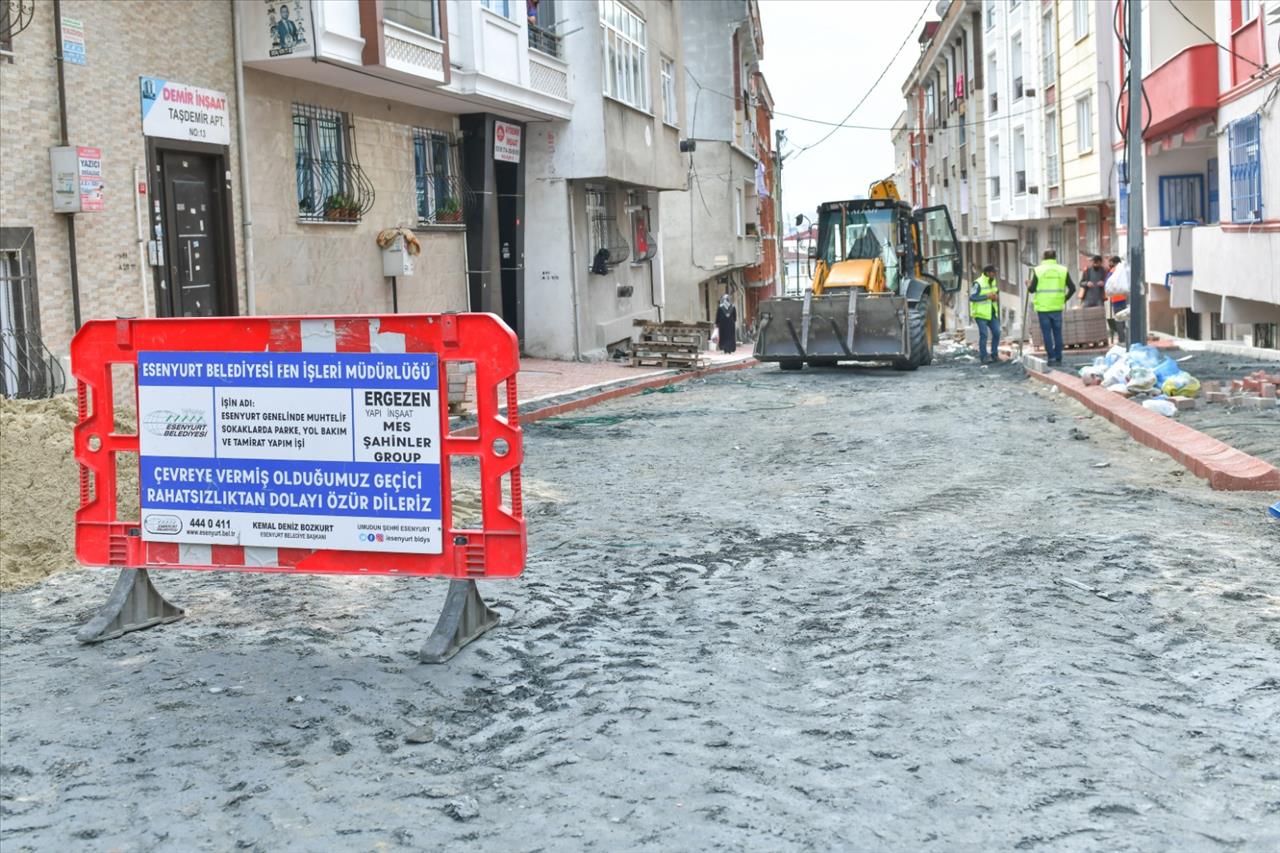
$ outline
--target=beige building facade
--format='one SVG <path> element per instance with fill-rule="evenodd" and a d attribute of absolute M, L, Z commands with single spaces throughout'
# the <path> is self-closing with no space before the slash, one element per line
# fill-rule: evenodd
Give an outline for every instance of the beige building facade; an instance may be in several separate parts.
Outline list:
<path fill-rule="evenodd" d="M 4 286 L 5 394 L 59 390 L 27 387 L 21 376 L 36 377 L 35 385 L 61 382 L 77 314 L 82 319 L 164 315 L 185 303 L 189 313 L 239 313 L 245 302 L 237 151 L 234 52 L 231 4 L 175 0 L 160 17 L 147 4 L 63 0 L 60 11 L 70 39 L 65 60 L 53 2 L 38 2 L 24 29 L 9 32 L 0 61 L 0 273 Z M 158 102 L 159 111 L 171 106 L 206 117 L 203 139 L 190 135 L 193 121 L 143 122 L 147 79 L 154 95 L 200 95 L 202 104 Z M 60 100 L 65 102 L 66 142 L 72 149 L 71 171 L 61 166 L 62 190 L 83 212 L 55 213 L 50 149 L 61 146 Z M 202 22 L 184 30 L 182 51 L 173 50 L 173 20 Z M 197 207 L 176 211 L 175 190 Z M 59 94 L 59 64 L 65 81 Z"/>

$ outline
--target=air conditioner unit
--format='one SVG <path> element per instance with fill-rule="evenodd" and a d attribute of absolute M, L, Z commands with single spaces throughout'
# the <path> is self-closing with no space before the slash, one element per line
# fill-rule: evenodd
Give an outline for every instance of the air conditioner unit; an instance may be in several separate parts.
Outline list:
<path fill-rule="evenodd" d="M 1030 186 L 1027 190 L 1029 194 L 1038 195 L 1039 193 L 1039 186 Z"/>
<path fill-rule="evenodd" d="M 1034 97 L 1037 91 L 1033 88 L 1026 88 L 1023 93 L 1025 97 Z"/>

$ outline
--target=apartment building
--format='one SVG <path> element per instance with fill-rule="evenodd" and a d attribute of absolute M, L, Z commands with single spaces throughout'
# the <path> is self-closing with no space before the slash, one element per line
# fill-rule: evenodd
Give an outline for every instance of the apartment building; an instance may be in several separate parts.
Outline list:
<path fill-rule="evenodd" d="M 253 219 L 248 238 L 254 310 L 265 313 L 478 310 L 499 314 L 523 339 L 525 295 L 524 263 L 525 139 L 529 123 L 569 117 L 568 71 L 557 35 L 527 19 L 525 4 L 509 0 L 328 0 L 318 3 L 235 0 L 243 51 L 247 165 Z M 410 229 L 423 249 L 409 269 L 385 269 L 378 233 L 394 228 Z M 555 3 L 545 0 L 539 14 L 554 15 Z"/>
<path fill-rule="evenodd" d="M 1056 80 L 1045 99 L 1053 108 L 1045 117 L 1046 136 L 1057 130 L 1059 148 L 1053 173 L 1061 183 L 1048 185 L 1047 214 L 1053 221 L 1048 230 L 1047 245 L 1057 250 L 1059 260 L 1077 276 L 1095 253 L 1107 256 L 1114 253 L 1114 192 L 1117 163 L 1112 143 L 1118 138 L 1114 116 L 1119 90 L 1113 59 L 1116 43 L 1112 29 L 1117 7 L 1113 0 L 1059 0 L 1046 6 L 1045 11 L 1053 10 L 1056 21 Z"/>
<path fill-rule="evenodd" d="M 1048 247 L 1054 223 L 1047 215 L 1059 187 L 1056 117 L 1056 17 L 1054 4 L 1031 0 L 984 0 L 983 9 L 986 119 L 981 132 L 985 135 L 988 176 L 986 185 L 987 207 L 996 241 L 988 245 L 985 261 L 998 265 L 1001 279 L 1020 286 L 1029 277 L 1029 267 L 1039 262 L 1042 247 Z M 1005 299 L 1000 306 L 1005 327 L 1012 332 L 1021 326 L 1022 299 Z"/>
<path fill-rule="evenodd" d="M 1236 341 L 1269 348 L 1280 348 L 1280 279 L 1274 274 L 1275 259 L 1280 256 L 1280 219 L 1270 212 L 1280 199 L 1280 76 L 1275 69 L 1280 66 L 1280 1 L 1224 0 L 1213 3 L 1178 3 L 1185 19 L 1164 0 L 1157 0 L 1143 7 L 1143 87 L 1150 109 L 1143 112 L 1145 263 L 1151 329 L 1198 339 Z M 1120 230 L 1127 237 L 1127 185 L 1118 181 Z M 1122 50 L 1109 57 L 1118 73 L 1128 68 Z"/>
<path fill-rule="evenodd" d="M 919 37 L 921 54 L 901 88 L 907 103 L 906 132 L 910 159 L 909 180 L 898 189 L 916 207 L 947 206 L 962 248 L 962 278 L 974 279 L 1000 240 L 1014 240 L 1013 233 L 999 233 L 991 222 L 989 193 L 984 189 L 989 180 L 986 124 L 990 84 L 983 58 L 988 54 L 982 5 L 974 0 L 952 0 L 938 4 L 942 20 L 925 22 Z M 968 323 L 968 304 L 963 292 L 945 299 L 944 322 L 947 328 L 964 328 Z M 1016 296 L 1017 280 L 1008 278 L 1007 270 L 1002 276 L 1001 288 Z"/>
<path fill-rule="evenodd" d="M 616 0 L 566 3 L 557 7 L 557 32 L 562 32 L 571 108 L 565 119 L 554 119 L 531 128 L 525 140 L 529 173 L 523 221 L 527 290 L 523 342 L 529 354 L 561 358 L 601 358 L 625 347 L 634 334 L 635 320 L 655 320 L 664 316 L 663 252 L 667 230 L 663 226 L 658 194 L 687 188 L 687 164 L 679 149 L 684 115 L 684 64 L 677 4 L 663 0 L 623 3 Z"/>
<path fill-rule="evenodd" d="M 686 76 L 682 96 L 686 121 L 683 130 L 688 191 L 663 194 L 661 201 L 664 226 L 663 265 L 667 299 L 665 317 L 686 322 L 712 320 L 721 295 L 730 295 L 744 320 L 755 316 L 756 292 L 765 282 L 763 235 L 773 214 L 761 215 L 769 193 L 765 165 L 769 161 L 768 126 L 760 128 L 761 111 L 766 118 L 772 107 L 758 67 L 764 47 L 756 0 L 705 0 L 680 5 L 681 32 Z"/>
<path fill-rule="evenodd" d="M 0 23 L 0 324 L 0 394 L 39 397 L 65 388 L 70 338 L 83 320 L 106 317 L 235 314 L 246 306 L 239 144 L 234 131 L 242 109 L 236 94 L 231 4 L 176 0 L 160 16 L 142 4 L 63 0 L 59 7 L 50 2 L 6 5 Z M 182 51 L 173 50 L 174 20 L 200 22 L 184 29 Z"/>

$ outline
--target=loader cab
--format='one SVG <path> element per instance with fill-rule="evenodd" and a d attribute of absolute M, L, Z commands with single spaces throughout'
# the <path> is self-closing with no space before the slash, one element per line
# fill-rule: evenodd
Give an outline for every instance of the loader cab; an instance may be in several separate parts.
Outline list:
<path fill-rule="evenodd" d="M 913 242 L 910 229 L 911 219 L 909 206 L 889 199 L 861 199 L 825 203 L 819 208 L 816 258 L 824 262 L 829 271 L 823 279 L 818 290 L 857 287 L 871 293 L 886 292 L 899 293 L 904 272 L 913 267 Z"/>

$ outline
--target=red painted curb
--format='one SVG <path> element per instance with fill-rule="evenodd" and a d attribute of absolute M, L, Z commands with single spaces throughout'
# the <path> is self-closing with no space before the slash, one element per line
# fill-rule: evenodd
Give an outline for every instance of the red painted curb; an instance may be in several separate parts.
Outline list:
<path fill-rule="evenodd" d="M 1140 443 L 1169 455 L 1197 476 L 1207 480 L 1214 490 L 1240 490 L 1267 491 L 1280 490 L 1280 470 L 1273 465 L 1192 428 L 1149 410 L 1100 386 L 1087 386 L 1078 378 L 1056 371 L 1044 373 L 1028 369 L 1029 376 L 1056 386 L 1098 414 L 1124 429 Z"/>
<path fill-rule="evenodd" d="M 752 358 L 744 361 L 704 368 L 700 370 L 686 372 L 644 380 L 562 403 L 541 407 L 528 412 L 518 412 L 521 425 L 581 409 L 621 397 L 636 394 L 648 389 L 668 386 L 692 379 L 756 366 L 760 363 Z M 476 435 L 476 427 L 472 425 L 456 431 L 451 431 L 450 435 L 466 437 Z"/>

